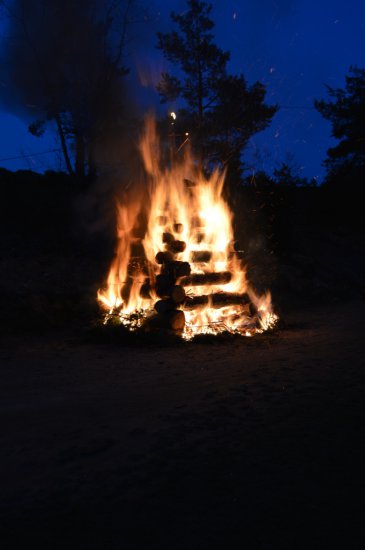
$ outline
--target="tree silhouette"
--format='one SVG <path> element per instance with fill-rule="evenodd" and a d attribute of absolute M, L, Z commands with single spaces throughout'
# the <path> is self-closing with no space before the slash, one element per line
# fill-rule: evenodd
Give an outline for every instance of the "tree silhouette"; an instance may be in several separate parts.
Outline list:
<path fill-rule="evenodd" d="M 9 110 L 22 108 L 28 118 L 34 119 L 28 127 L 33 135 L 40 137 L 49 123 L 55 125 L 68 173 L 79 177 L 96 172 L 96 152 L 110 126 L 123 116 L 123 76 L 127 73 L 124 63 L 124 51 L 126 32 L 133 0 L 46 0 L 14 0 L 10 2 L 0 0 L 0 4 L 5 10 L 9 19 L 8 37 L 4 40 L 5 66 L 11 68 L 4 71 L 6 84 L 0 92 Z"/>
<path fill-rule="evenodd" d="M 227 169 L 229 179 L 238 179 L 242 169 L 241 154 L 251 136 L 255 133 L 264 129 L 270 122 L 277 110 L 277 106 L 268 106 L 264 104 L 265 88 L 260 82 L 248 87 L 243 75 L 228 75 L 227 66 L 230 56 L 229 52 L 225 52 L 213 43 L 213 33 L 214 23 L 210 18 L 212 5 L 203 1 L 195 0 L 187 0 L 188 10 L 182 14 L 171 13 L 171 19 L 178 29 L 168 33 L 158 33 L 158 47 L 177 70 L 175 74 L 164 72 L 157 88 L 163 103 L 182 99 L 182 105 L 178 113 L 179 126 L 188 132 L 194 148 L 207 165 L 218 162 Z"/>
<path fill-rule="evenodd" d="M 340 141 L 336 146 L 328 149 L 328 157 L 324 163 L 327 167 L 329 173 L 335 174 L 343 173 L 348 168 L 359 171 L 363 173 L 365 170 L 365 69 L 361 69 L 356 67 L 350 67 L 349 75 L 346 76 L 346 83 L 344 89 L 338 88 L 337 90 L 327 85 L 327 90 L 330 100 L 319 100 L 315 101 L 315 106 L 324 118 L 330 121 L 332 125 L 332 136 Z"/>

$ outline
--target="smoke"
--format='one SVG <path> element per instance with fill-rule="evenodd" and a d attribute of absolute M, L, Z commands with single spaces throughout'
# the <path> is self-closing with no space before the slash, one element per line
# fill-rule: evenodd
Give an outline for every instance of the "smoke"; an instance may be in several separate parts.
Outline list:
<path fill-rule="evenodd" d="M 0 100 L 2 108 L 34 124 L 33 131 L 41 135 L 44 123 L 61 120 L 66 139 L 71 140 L 76 136 L 81 137 L 88 149 L 88 154 L 99 155 L 105 160 L 106 151 L 127 126 L 133 126 L 129 120 L 135 114 L 125 80 L 125 69 L 128 65 L 125 49 L 133 2 L 126 0 L 119 2 L 96 0 L 14 0 L 8 10 L 8 24 L 1 46 L 1 59 L 2 85 L 0 91 Z M 109 159 L 113 161 L 113 153 Z"/>

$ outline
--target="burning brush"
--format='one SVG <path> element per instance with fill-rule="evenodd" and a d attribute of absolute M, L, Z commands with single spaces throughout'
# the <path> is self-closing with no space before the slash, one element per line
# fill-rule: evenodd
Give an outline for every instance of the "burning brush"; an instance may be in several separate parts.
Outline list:
<path fill-rule="evenodd" d="M 149 182 L 148 193 L 148 204 L 118 205 L 118 248 L 108 276 L 106 288 L 98 292 L 98 301 L 107 310 L 106 321 L 112 316 L 132 330 L 140 327 L 166 329 L 182 335 L 187 340 L 198 334 L 216 334 L 227 331 L 248 336 L 264 331 L 273 326 L 278 318 L 272 311 L 270 293 L 258 297 L 247 281 L 244 267 L 233 246 L 234 240 L 231 211 L 222 197 L 224 175 L 216 171 L 207 179 L 197 169 L 189 154 L 183 162 L 168 169 L 162 168 L 159 145 L 154 122 L 150 118 L 146 125 L 146 130 L 140 147 Z M 143 206 L 147 211 L 147 227 L 144 238 L 138 242 L 136 235 L 137 219 Z M 139 246 L 141 254 L 136 258 L 132 252 Z"/>

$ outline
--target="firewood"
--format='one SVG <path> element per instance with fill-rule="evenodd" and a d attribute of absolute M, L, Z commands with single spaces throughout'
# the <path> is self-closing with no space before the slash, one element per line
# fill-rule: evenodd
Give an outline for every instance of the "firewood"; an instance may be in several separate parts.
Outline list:
<path fill-rule="evenodd" d="M 179 223 L 175 223 L 173 226 L 173 231 L 176 233 L 182 233 L 184 228 L 183 224 Z"/>
<path fill-rule="evenodd" d="M 183 286 L 193 286 L 216 285 L 221 285 L 229 283 L 232 277 L 231 273 L 227 271 L 222 272 L 211 272 L 209 273 L 197 274 L 194 273 L 184 277 L 178 282 Z"/>
<path fill-rule="evenodd" d="M 198 263 L 203 262 L 205 263 L 210 261 L 212 256 L 212 252 L 210 251 L 203 250 L 201 251 L 192 251 L 191 256 L 191 262 L 194 263 Z"/>
<path fill-rule="evenodd" d="M 156 317 L 153 317 L 155 326 L 169 330 L 179 333 L 183 331 L 185 324 L 185 315 L 183 311 L 174 309 L 174 310 L 167 311 L 163 313 L 158 313 Z"/>
<path fill-rule="evenodd" d="M 209 304 L 213 308 L 217 309 L 228 306 L 240 305 L 244 306 L 250 303 L 249 298 L 246 293 L 241 294 L 235 293 L 214 293 L 210 295 L 195 296 L 191 297 L 187 297 L 184 303 L 184 309 L 192 310 L 193 309 L 198 309 L 205 306 Z"/>
<path fill-rule="evenodd" d="M 171 300 L 165 299 L 161 299 L 163 300 L 159 300 L 155 303 L 154 307 L 157 312 L 162 315 L 172 311 L 175 309 L 175 305 L 173 301 Z"/>
<path fill-rule="evenodd" d="M 150 291 L 151 293 L 151 288 L 149 280 L 143 283 L 140 289 L 140 296 L 145 299 L 149 299 L 151 298 Z"/>
<path fill-rule="evenodd" d="M 162 242 L 165 243 L 169 243 L 174 241 L 174 235 L 168 232 L 164 232 L 162 235 Z"/>
<path fill-rule="evenodd" d="M 176 304 L 180 304 L 184 302 L 186 296 L 184 288 L 180 285 L 174 285 L 171 290 L 170 293 L 170 297 L 172 301 Z"/>
<path fill-rule="evenodd" d="M 173 261 L 173 255 L 168 251 L 161 251 L 157 253 L 155 257 L 156 263 L 160 265 L 165 264 L 166 264 Z"/>
<path fill-rule="evenodd" d="M 175 240 L 167 244 L 169 251 L 175 254 L 183 252 L 186 248 L 186 243 L 183 241 Z"/>
<path fill-rule="evenodd" d="M 171 274 L 167 273 L 163 273 L 156 276 L 156 291 L 157 295 L 161 298 L 169 298 L 171 293 L 171 289 L 175 286 L 176 278 Z"/>
<path fill-rule="evenodd" d="M 223 293 L 214 293 L 212 296 L 214 306 L 227 305 L 235 305 L 241 304 L 243 305 L 251 303 L 249 297 L 247 293 L 227 293 L 221 292 Z"/>
<path fill-rule="evenodd" d="M 209 299 L 208 295 L 203 295 L 199 296 L 187 297 L 183 305 L 183 309 L 186 310 L 190 310 L 199 309 L 204 307 L 208 305 Z"/>
<path fill-rule="evenodd" d="M 161 298 L 168 299 L 172 300 L 175 304 L 180 304 L 184 302 L 186 295 L 184 288 L 182 286 L 174 284 L 174 280 L 168 277 L 167 276 L 164 280 L 164 276 L 157 276 L 156 291 L 157 295 Z"/>
<path fill-rule="evenodd" d="M 180 277 L 188 276 L 191 272 L 191 268 L 189 263 L 188 262 L 178 261 L 174 261 L 168 264 L 164 264 L 162 268 L 162 273 L 170 276 L 176 279 Z"/>
<path fill-rule="evenodd" d="M 167 322 L 170 329 L 176 332 L 182 332 L 184 328 L 185 324 L 185 316 L 183 311 L 179 310 L 176 310 L 169 313 L 168 312 L 167 318 Z"/>

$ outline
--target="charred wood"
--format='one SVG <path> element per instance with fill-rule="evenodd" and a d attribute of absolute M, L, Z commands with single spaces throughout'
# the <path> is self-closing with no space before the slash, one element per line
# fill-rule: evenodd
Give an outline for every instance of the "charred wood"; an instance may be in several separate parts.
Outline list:
<path fill-rule="evenodd" d="M 157 253 L 155 257 L 156 263 L 160 265 L 169 263 L 173 261 L 173 255 L 168 251 L 161 251 Z"/>
<path fill-rule="evenodd" d="M 171 310 L 163 313 L 158 313 L 158 315 L 154 318 L 157 322 L 158 326 L 165 329 L 180 333 L 183 331 L 185 324 L 185 316 L 183 311 L 179 310 Z"/>
<path fill-rule="evenodd" d="M 154 306 L 155 310 L 161 315 L 165 314 L 174 310 L 176 306 L 172 300 L 164 299 L 157 301 Z"/>
<path fill-rule="evenodd" d="M 192 251 L 191 256 L 191 262 L 194 263 L 199 263 L 203 262 L 205 263 L 210 261 L 212 256 L 212 252 L 210 251 L 206 251 L 202 250 L 204 251 Z"/>
<path fill-rule="evenodd" d="M 250 303 L 249 297 L 246 293 L 242 294 L 230 293 L 213 293 L 215 294 L 190 297 L 187 298 L 184 303 L 184 308 L 188 310 L 197 309 L 207 306 L 209 304 L 210 307 L 217 309 L 228 306 L 240 305 L 244 306 Z"/>
<path fill-rule="evenodd" d="M 160 281 L 156 286 L 156 292 L 159 297 L 164 299 L 168 299 L 172 300 L 175 304 L 179 304 L 183 303 L 186 297 L 185 291 L 183 287 L 179 285 L 174 285 L 170 278 L 166 278 L 168 279 Z"/>
<path fill-rule="evenodd" d="M 215 272 L 199 274 L 190 274 L 189 276 L 181 277 L 183 278 L 179 281 L 182 286 L 194 286 L 215 285 L 226 284 L 230 282 L 232 277 L 231 273 L 227 271 L 223 272 Z"/>
<path fill-rule="evenodd" d="M 183 252 L 186 248 L 186 243 L 183 241 L 175 240 L 171 242 L 167 243 L 168 249 L 171 253 L 175 254 Z"/>
<path fill-rule="evenodd" d="M 145 281 L 142 285 L 140 289 L 140 296 L 145 299 L 150 299 L 151 297 L 151 288 L 150 283 L 149 281 Z"/>
<path fill-rule="evenodd" d="M 180 285 L 174 285 L 171 290 L 170 295 L 171 300 L 176 304 L 180 304 L 184 302 L 186 295 L 184 288 Z"/>
<path fill-rule="evenodd" d="M 162 268 L 162 273 L 171 277 L 175 279 L 182 277 L 189 276 L 191 272 L 191 268 L 189 262 L 178 261 L 174 261 L 168 264 L 164 264 Z"/>
<path fill-rule="evenodd" d="M 183 311 L 179 310 L 174 310 L 176 311 L 169 312 L 166 317 L 167 317 L 167 323 L 170 329 L 176 332 L 182 332 L 185 326 L 185 316 Z"/>
<path fill-rule="evenodd" d="M 170 297 L 171 291 L 171 290 L 175 285 L 176 279 L 177 278 L 168 273 L 167 272 L 166 274 L 161 274 L 157 275 L 156 280 L 156 291 L 157 295 L 161 298 L 166 298 Z"/>
<path fill-rule="evenodd" d="M 179 223 L 175 223 L 173 226 L 173 231 L 176 233 L 182 233 L 184 228 L 183 224 Z"/>
<path fill-rule="evenodd" d="M 162 235 L 162 239 L 163 243 L 170 243 L 174 241 L 175 240 L 173 234 L 172 234 L 168 232 L 164 232 Z"/>

